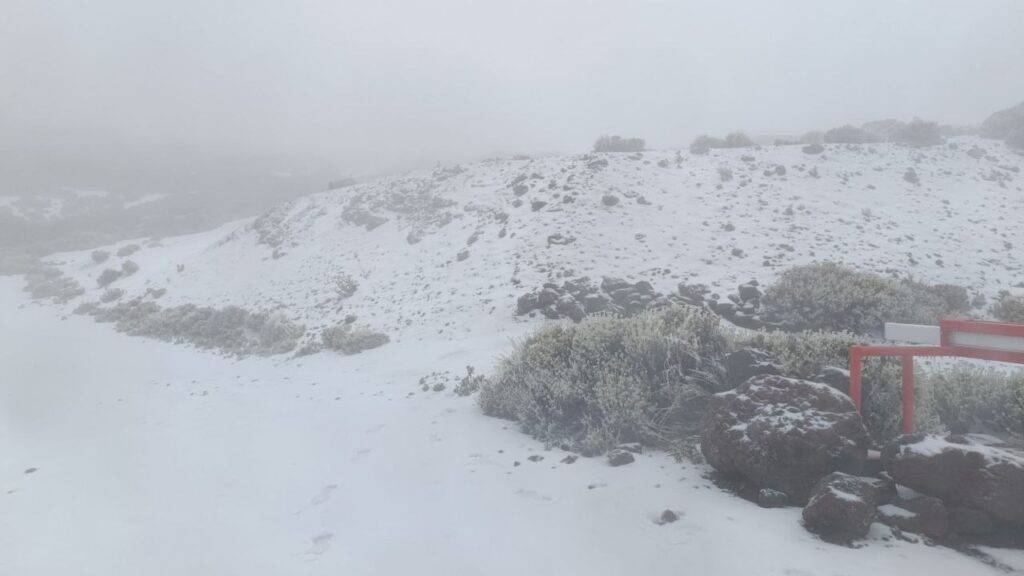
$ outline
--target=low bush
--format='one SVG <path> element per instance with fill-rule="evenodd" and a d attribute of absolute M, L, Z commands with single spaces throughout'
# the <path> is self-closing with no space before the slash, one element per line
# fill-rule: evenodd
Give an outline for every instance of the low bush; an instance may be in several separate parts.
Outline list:
<path fill-rule="evenodd" d="M 610 136 L 602 136 L 595 141 L 593 148 L 593 152 L 642 152 L 645 148 L 645 140 L 640 138 L 626 138 L 616 135 Z"/>
<path fill-rule="evenodd" d="M 122 262 L 121 268 L 121 272 L 123 276 L 130 276 L 136 273 L 140 268 L 138 264 L 131 260 L 126 260 Z"/>
<path fill-rule="evenodd" d="M 94 263 L 99 264 L 103 263 L 110 257 L 110 253 L 108 251 L 100 250 L 95 250 L 91 252 L 91 258 Z"/>
<path fill-rule="evenodd" d="M 1014 323 L 1020 323 L 1024 324 L 1024 296 L 1017 295 L 1013 295 L 1006 291 L 1002 291 L 995 302 L 991 306 L 990 310 L 993 316 L 1000 321 Z"/>
<path fill-rule="evenodd" d="M 924 385 L 930 393 L 933 409 L 941 423 L 949 430 L 959 433 L 974 432 L 1004 434 L 1024 436 L 1024 370 L 1009 371 L 968 361 L 961 361 L 951 365 L 921 371 L 917 385 Z"/>
<path fill-rule="evenodd" d="M 1009 133 L 1004 142 L 1011 148 L 1024 150 L 1024 126 L 1015 129 Z"/>
<path fill-rule="evenodd" d="M 323 344 L 325 348 L 348 354 L 355 354 L 385 345 L 391 341 L 386 334 L 363 327 L 354 327 L 348 323 L 323 330 L 321 335 Z"/>
<path fill-rule="evenodd" d="M 881 138 L 875 134 L 863 129 L 850 125 L 834 128 L 827 131 L 824 135 L 824 142 L 830 144 L 867 144 L 880 142 Z"/>
<path fill-rule="evenodd" d="M 142 247 L 137 244 L 129 244 L 124 246 L 117 250 L 116 255 L 119 257 L 126 257 L 131 255 L 140 250 Z"/>
<path fill-rule="evenodd" d="M 303 326 L 293 323 L 281 314 L 264 312 L 253 313 L 236 306 L 229 306 L 218 309 L 187 304 L 169 308 L 162 308 L 154 302 L 135 299 L 109 308 L 92 308 L 84 311 L 94 315 L 97 321 L 114 323 L 117 330 L 128 334 L 149 337 L 171 342 L 186 343 L 205 349 L 213 349 L 240 356 L 256 354 L 264 356 L 284 353 L 294 349 L 305 330 Z"/>
<path fill-rule="evenodd" d="M 1024 101 L 1016 106 L 995 112 L 986 119 L 982 124 L 980 128 L 980 135 L 987 138 L 1002 139 L 1008 139 L 1014 132 L 1024 130 Z"/>
<path fill-rule="evenodd" d="M 516 420 L 526 432 L 546 442 L 565 444 L 585 454 L 596 454 L 620 442 L 638 441 L 654 445 L 667 445 L 687 426 L 699 421 L 709 390 L 719 387 L 718 360 L 726 347 L 717 316 L 700 308 L 678 307 L 655 313 L 645 313 L 631 318 L 591 317 L 578 324 L 545 326 L 517 345 L 511 355 L 502 359 L 495 374 L 482 387 L 479 400 L 485 414 Z"/>
<path fill-rule="evenodd" d="M 100 302 L 105 304 L 113 302 L 121 298 L 124 294 L 124 290 L 119 288 L 112 288 L 106 290 L 100 297 Z"/>
<path fill-rule="evenodd" d="M 707 154 L 711 149 L 730 148 L 742 148 L 755 146 L 754 142 L 742 132 L 734 132 L 729 134 L 723 139 L 705 135 L 698 136 L 691 144 L 689 149 L 692 154 Z"/>
<path fill-rule="evenodd" d="M 880 335 L 886 321 L 934 324 L 943 317 L 961 314 L 970 309 L 966 290 L 950 285 L 931 286 L 918 282 L 887 279 L 872 273 L 861 272 L 829 262 L 794 267 L 784 272 L 775 283 L 766 290 L 763 301 L 765 307 L 786 325 L 807 330 L 847 331 L 857 334 Z"/>
<path fill-rule="evenodd" d="M 26 283 L 24 289 L 34 299 L 43 299 L 62 304 L 84 294 L 84 289 L 76 280 L 65 275 L 59 270 L 51 266 L 42 266 L 27 272 L 25 276 Z"/>
<path fill-rule="evenodd" d="M 937 123 L 925 121 L 916 118 L 896 131 L 893 137 L 893 141 L 902 144 L 915 147 L 924 147 L 944 144 L 944 139 Z"/>
<path fill-rule="evenodd" d="M 97 279 L 97 283 L 102 289 L 107 287 L 122 276 L 122 272 L 111 268 L 108 268 L 103 271 Z"/>

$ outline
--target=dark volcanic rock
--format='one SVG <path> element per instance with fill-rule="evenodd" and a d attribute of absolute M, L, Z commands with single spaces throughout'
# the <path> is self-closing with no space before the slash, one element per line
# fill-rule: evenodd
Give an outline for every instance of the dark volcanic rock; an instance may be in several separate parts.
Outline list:
<path fill-rule="evenodd" d="M 823 478 L 814 488 L 802 515 L 805 528 L 830 542 L 844 544 L 866 536 L 875 517 L 878 503 L 878 489 L 873 480 L 841 473 L 834 473 Z"/>
<path fill-rule="evenodd" d="M 936 540 L 944 540 L 949 532 L 949 517 L 946 507 L 940 499 L 928 496 L 922 496 L 910 499 L 896 498 L 890 503 L 878 507 L 878 518 L 881 522 L 907 532 L 917 533 Z"/>
<path fill-rule="evenodd" d="M 851 399 L 827 385 L 770 375 L 763 375 L 749 379 L 734 390 L 718 394 L 711 398 L 702 426 L 701 449 L 709 464 L 724 474 L 745 477 L 759 487 L 770 488 L 786 493 L 794 504 L 804 504 L 816 482 L 827 474 L 837 471 L 859 473 L 866 459 L 870 437 Z"/>
<path fill-rule="evenodd" d="M 760 375 L 782 375 L 782 370 L 767 352 L 752 348 L 744 348 L 727 355 L 724 360 L 724 365 L 726 372 L 726 383 L 729 389 L 735 388 L 752 377 Z"/>

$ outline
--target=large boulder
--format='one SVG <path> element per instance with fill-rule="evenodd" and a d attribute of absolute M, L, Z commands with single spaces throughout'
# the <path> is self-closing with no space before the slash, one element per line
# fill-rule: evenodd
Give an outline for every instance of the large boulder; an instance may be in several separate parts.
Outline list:
<path fill-rule="evenodd" d="M 751 348 L 743 348 L 725 356 L 724 363 L 726 374 L 726 382 L 728 389 L 733 389 L 753 377 L 761 375 L 781 375 L 782 371 L 771 355 L 762 350 Z"/>
<path fill-rule="evenodd" d="M 858 474 L 866 460 L 870 437 L 850 397 L 824 384 L 772 375 L 763 375 L 751 378 L 735 389 L 712 396 L 702 425 L 701 450 L 710 465 L 725 475 L 744 477 L 760 488 L 769 488 L 785 493 L 793 504 L 802 505 L 806 503 L 815 484 L 826 475 L 838 471 Z"/>
<path fill-rule="evenodd" d="M 885 449 L 886 467 L 897 483 L 942 500 L 947 506 L 974 509 L 985 513 L 998 521 L 1024 527 L 1024 454 L 1008 449 L 983 444 L 969 436 L 951 436 L 944 438 L 933 435 L 907 435 L 898 439 Z"/>
<path fill-rule="evenodd" d="M 814 488 L 810 498 L 802 513 L 803 522 L 806 529 L 830 542 L 844 544 L 866 536 L 875 517 L 881 494 L 881 488 L 878 480 L 839 473 L 832 473 L 819 481 Z"/>
<path fill-rule="evenodd" d="M 949 532 L 949 514 L 941 499 L 929 496 L 919 496 L 911 498 L 896 498 L 891 502 L 878 507 L 878 518 L 881 522 L 907 532 L 917 533 L 939 541 L 944 540 Z"/>

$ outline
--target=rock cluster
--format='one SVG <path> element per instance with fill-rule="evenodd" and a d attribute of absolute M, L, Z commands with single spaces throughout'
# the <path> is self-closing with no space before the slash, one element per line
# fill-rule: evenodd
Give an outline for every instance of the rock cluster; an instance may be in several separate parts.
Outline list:
<path fill-rule="evenodd" d="M 545 283 L 541 289 L 521 295 L 517 301 L 517 315 L 525 315 L 539 312 L 544 316 L 551 319 L 568 318 L 576 322 L 581 321 L 586 315 L 601 312 L 607 312 L 625 315 L 634 315 L 651 308 L 670 305 L 679 300 L 657 293 L 649 282 L 643 281 L 632 283 L 619 278 L 604 277 L 600 285 L 594 285 L 589 278 L 584 277 L 566 281 L 560 286 L 554 283 Z"/>

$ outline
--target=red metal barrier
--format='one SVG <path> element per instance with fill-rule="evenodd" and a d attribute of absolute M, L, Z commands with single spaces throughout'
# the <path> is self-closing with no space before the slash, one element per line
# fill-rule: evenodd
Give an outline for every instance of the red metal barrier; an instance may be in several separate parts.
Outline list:
<path fill-rule="evenodd" d="M 865 346 L 855 346 L 850 348 L 850 379 L 849 394 L 859 411 L 862 407 L 861 401 L 862 385 L 862 358 L 873 356 L 899 356 L 902 361 L 902 428 L 904 433 L 912 433 L 914 426 L 914 358 L 932 356 L 958 357 L 1024 364 L 1024 351 L 1016 351 L 954 344 L 955 334 L 959 333 L 1024 338 L 1024 325 L 960 319 L 945 319 L 940 322 L 941 346 L 891 345 Z"/>

